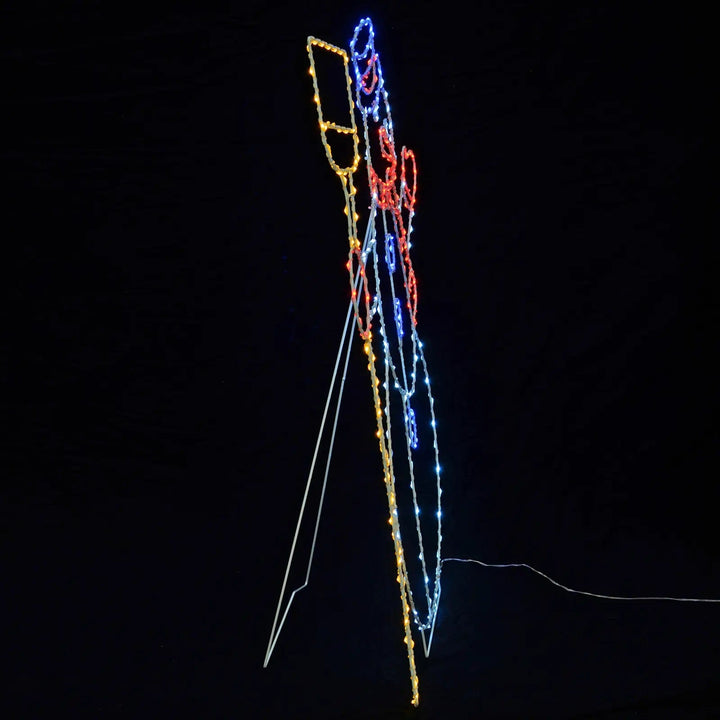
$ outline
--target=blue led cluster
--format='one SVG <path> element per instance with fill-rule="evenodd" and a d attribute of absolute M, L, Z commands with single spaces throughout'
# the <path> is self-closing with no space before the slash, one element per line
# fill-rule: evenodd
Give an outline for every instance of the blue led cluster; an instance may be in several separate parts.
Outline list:
<path fill-rule="evenodd" d="M 389 111 L 388 94 L 385 87 L 380 58 L 375 48 L 374 29 L 370 18 L 364 18 L 357 25 L 350 43 L 350 59 L 352 63 L 355 77 L 357 107 L 365 121 L 369 114 L 375 122 L 379 122 L 381 105 L 380 101 L 382 97 L 386 115 L 389 120 Z M 357 47 L 359 36 L 363 29 L 367 29 L 368 35 L 364 48 L 361 52 L 357 52 Z M 392 124 L 390 120 L 388 129 L 392 134 Z M 366 104 L 367 98 L 371 98 L 370 103 Z M 368 79 L 372 79 L 368 86 Z"/>
<path fill-rule="evenodd" d="M 411 447 L 414 449 L 418 449 L 418 437 L 415 413 L 413 409 L 409 407 L 407 414 L 406 425 L 407 423 L 407 431 Z"/>
<path fill-rule="evenodd" d="M 403 321 L 402 316 L 402 308 L 401 303 L 399 298 L 394 298 L 394 313 L 395 321 L 398 337 L 400 338 L 404 337 Z"/>
<path fill-rule="evenodd" d="M 396 268 L 395 243 L 395 239 L 393 235 L 387 232 L 385 242 L 385 261 L 390 273 L 394 272 Z"/>

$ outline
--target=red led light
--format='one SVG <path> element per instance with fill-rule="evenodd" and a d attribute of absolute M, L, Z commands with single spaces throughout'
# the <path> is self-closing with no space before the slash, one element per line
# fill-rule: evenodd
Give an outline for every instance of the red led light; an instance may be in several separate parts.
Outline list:
<path fill-rule="evenodd" d="M 414 212 L 417 186 L 417 170 L 414 152 L 403 145 L 401 153 L 401 172 L 402 198 L 404 207 L 410 212 Z M 413 185 L 411 191 L 407 182 L 406 166 L 408 158 L 412 163 Z"/>
<path fill-rule="evenodd" d="M 367 62 L 367 68 L 360 79 L 360 88 L 365 95 L 368 96 L 372 95 L 375 90 L 378 81 L 378 77 L 376 68 L 377 54 L 372 54 Z M 369 87 L 366 84 L 368 78 L 372 73 L 372 81 Z"/>

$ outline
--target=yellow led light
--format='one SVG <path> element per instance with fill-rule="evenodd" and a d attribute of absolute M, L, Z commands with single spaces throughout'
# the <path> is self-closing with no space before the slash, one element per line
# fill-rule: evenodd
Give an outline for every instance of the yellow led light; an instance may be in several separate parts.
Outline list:
<path fill-rule="evenodd" d="M 317 107 L 321 131 L 321 138 L 329 162 L 333 170 L 341 177 L 351 174 L 355 171 L 359 163 L 359 140 L 353 111 L 347 53 L 342 49 L 311 36 L 308 39 L 307 48 L 310 64 L 309 73 L 313 79 L 314 93 L 314 101 Z M 323 112 L 315 67 L 314 52 L 315 48 L 326 50 L 341 58 L 346 79 L 349 114 L 349 123 L 342 125 L 331 122 L 326 122 L 323 116 Z M 350 165 L 343 167 L 339 166 L 333 159 L 331 146 L 328 140 L 327 130 L 353 135 L 353 157 Z"/>

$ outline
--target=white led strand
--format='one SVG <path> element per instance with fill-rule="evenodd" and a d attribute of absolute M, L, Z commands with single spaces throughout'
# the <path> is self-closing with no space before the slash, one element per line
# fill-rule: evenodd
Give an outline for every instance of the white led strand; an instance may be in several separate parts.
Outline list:
<path fill-rule="evenodd" d="M 415 392 L 413 371 L 413 387 L 408 391 L 407 386 L 407 377 L 404 359 L 403 338 L 397 330 L 396 335 L 398 339 L 398 353 L 401 359 L 402 375 L 402 385 L 400 381 L 392 357 L 387 339 L 384 343 L 384 359 L 386 367 L 390 368 L 394 387 L 400 395 L 403 408 L 403 416 L 406 440 L 409 478 L 409 485 L 411 490 L 419 550 L 419 557 L 424 583 L 424 588 L 428 612 L 428 618 L 426 622 L 421 622 L 415 605 L 413 594 L 411 590 L 411 605 L 416 624 L 421 631 L 430 628 L 435 612 L 435 607 L 430 597 L 424 546 L 420 522 L 420 509 L 418 504 L 412 451 L 418 445 L 413 442 L 408 429 L 408 417 L 411 410 L 409 401 Z M 398 299 L 395 292 L 393 273 L 389 272 L 390 283 L 394 308 Z M 380 316 L 383 336 L 387 338 L 387 328 L 384 322 L 384 317 Z M 386 211 L 383 211 L 383 226 L 387 229 L 386 216 Z M 413 325 L 412 331 L 413 345 L 415 345 L 416 333 Z M 377 262 L 375 268 L 377 273 Z"/>
<path fill-rule="evenodd" d="M 388 426 L 386 432 L 388 443 L 392 448 L 390 417 L 390 397 L 391 391 L 388 380 L 390 368 L 394 369 L 392 363 L 388 361 L 389 355 L 389 349 L 387 341 L 387 329 L 385 323 L 381 292 L 381 286 L 379 280 L 378 258 L 376 249 L 377 242 L 373 246 L 373 267 L 375 271 L 378 302 L 377 304 L 381 335 L 383 339 L 385 375 L 386 379 L 385 383 L 386 397 L 385 412 Z M 419 519 L 420 515 L 414 479 L 414 467 L 408 439 L 407 427 L 405 427 L 406 442 L 408 442 L 408 457 L 410 477 L 410 486 L 412 493 L 415 519 L 420 551 L 419 558 L 422 564 L 423 576 L 427 578 L 424 556 L 423 542 Z M 433 604 L 430 599 L 427 582 L 425 584 L 425 591 L 428 609 L 428 622 L 424 624 L 420 622 L 411 587 L 409 587 L 410 604 L 416 624 L 420 630 L 428 629 L 432 624 L 431 619 L 433 615 Z"/>

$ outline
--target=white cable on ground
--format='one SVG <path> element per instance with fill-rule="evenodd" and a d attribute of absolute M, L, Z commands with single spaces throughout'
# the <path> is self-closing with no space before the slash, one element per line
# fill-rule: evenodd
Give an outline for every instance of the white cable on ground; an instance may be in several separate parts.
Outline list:
<path fill-rule="evenodd" d="M 559 583 L 542 572 L 525 563 L 491 564 L 474 559 L 452 558 L 443 558 L 442 563 L 453 561 L 458 562 L 475 563 L 487 568 L 500 568 L 521 567 L 526 568 L 539 575 L 558 587 L 570 593 L 579 594 L 603 599 L 620 600 L 660 600 L 682 602 L 691 602 L 720 603 L 720 599 L 681 598 L 660 596 L 640 596 L 634 597 L 616 596 L 600 594 L 573 589 Z"/>

